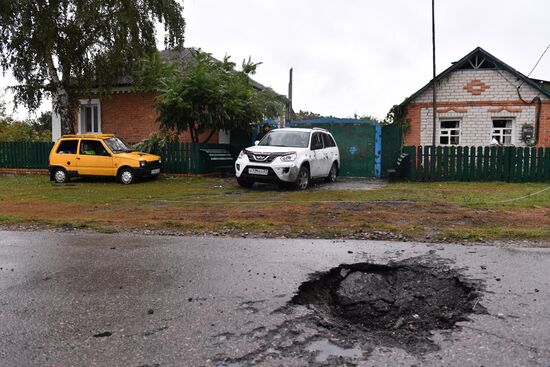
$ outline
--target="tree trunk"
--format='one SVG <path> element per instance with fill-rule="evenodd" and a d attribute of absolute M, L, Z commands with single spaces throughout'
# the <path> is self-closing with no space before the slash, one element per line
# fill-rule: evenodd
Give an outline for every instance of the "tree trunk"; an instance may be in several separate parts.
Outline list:
<path fill-rule="evenodd" d="M 53 108 L 56 113 L 60 116 L 61 128 L 62 134 L 75 134 L 74 123 L 74 117 L 68 95 L 65 89 L 61 86 L 60 88 L 55 88 L 55 95 L 53 99 Z"/>
<path fill-rule="evenodd" d="M 51 56 L 50 54 L 46 58 L 46 62 L 48 67 L 48 71 L 54 88 L 52 98 L 53 110 L 60 116 L 61 130 L 61 134 L 74 134 L 74 116 L 72 112 L 70 100 L 68 92 L 59 77 Z"/>
<path fill-rule="evenodd" d="M 190 136 L 191 136 L 191 140 L 193 143 L 197 143 L 195 136 L 195 130 L 193 126 L 189 126 Z"/>

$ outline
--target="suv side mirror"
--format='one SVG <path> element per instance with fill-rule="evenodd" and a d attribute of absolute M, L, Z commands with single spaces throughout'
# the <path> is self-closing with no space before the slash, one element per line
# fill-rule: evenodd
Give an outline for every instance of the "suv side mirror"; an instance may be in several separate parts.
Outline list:
<path fill-rule="evenodd" d="M 258 143 L 261 141 L 257 140 L 254 142 L 255 147 L 256 146 L 260 144 Z"/>

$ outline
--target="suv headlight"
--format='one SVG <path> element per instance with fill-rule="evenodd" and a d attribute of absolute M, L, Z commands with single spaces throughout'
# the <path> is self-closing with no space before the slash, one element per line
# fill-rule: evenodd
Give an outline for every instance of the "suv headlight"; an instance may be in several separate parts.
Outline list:
<path fill-rule="evenodd" d="M 145 167 L 146 165 L 146 161 L 140 161 L 140 167 Z"/>
<path fill-rule="evenodd" d="M 241 150 L 239 154 L 238 159 L 243 159 L 246 155 L 244 151 L 245 150 Z"/>
<path fill-rule="evenodd" d="M 160 157 L 158 161 L 160 165 L 162 163 L 162 159 Z"/>
<path fill-rule="evenodd" d="M 280 157 L 281 161 L 285 162 L 289 162 L 293 161 L 297 158 L 297 154 L 295 153 L 294 153 Z"/>

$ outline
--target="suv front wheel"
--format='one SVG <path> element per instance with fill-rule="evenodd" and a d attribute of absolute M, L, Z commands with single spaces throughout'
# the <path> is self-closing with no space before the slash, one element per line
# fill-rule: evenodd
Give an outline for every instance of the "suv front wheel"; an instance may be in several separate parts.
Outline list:
<path fill-rule="evenodd" d="M 309 185 L 310 174 L 309 170 L 306 166 L 302 166 L 299 171 L 297 179 L 294 185 L 296 189 L 301 190 L 306 190 Z"/>

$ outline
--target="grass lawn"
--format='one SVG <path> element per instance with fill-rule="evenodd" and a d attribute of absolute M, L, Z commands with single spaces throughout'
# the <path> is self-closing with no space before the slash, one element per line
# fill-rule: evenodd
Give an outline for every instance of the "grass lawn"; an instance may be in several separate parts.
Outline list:
<path fill-rule="evenodd" d="M 235 235 L 244 233 L 265 236 L 340 238 L 400 238 L 442 240 L 477 240 L 524 239 L 535 240 L 542 244 L 550 244 L 550 189 L 519 200 L 513 200 L 544 189 L 550 184 L 470 183 L 405 183 L 391 184 L 373 191 L 341 191 L 312 189 L 305 192 L 278 190 L 271 186 L 248 189 L 240 188 L 232 178 L 163 178 L 127 186 L 108 180 L 101 181 L 77 180 L 65 185 L 52 184 L 46 176 L 0 176 L 0 224 L 6 229 L 20 224 L 49 228 L 87 228 L 103 232 L 113 232 L 131 230 L 156 230 L 171 233 L 215 233 Z"/>

